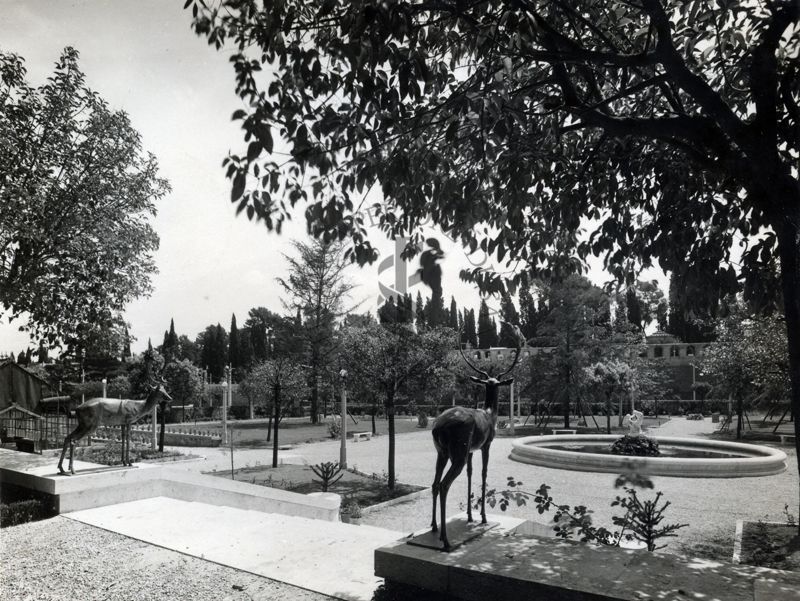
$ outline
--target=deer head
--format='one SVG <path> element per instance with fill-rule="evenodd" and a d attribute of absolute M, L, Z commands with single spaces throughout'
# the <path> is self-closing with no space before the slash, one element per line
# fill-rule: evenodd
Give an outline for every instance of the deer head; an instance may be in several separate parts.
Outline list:
<path fill-rule="evenodd" d="M 459 350 L 462 357 L 468 366 L 483 377 L 469 376 L 470 380 L 485 387 L 485 406 L 495 408 L 497 403 L 500 387 L 509 385 L 513 383 L 514 378 L 510 378 L 504 379 L 504 377 L 513 371 L 519 361 L 523 339 L 518 327 L 508 324 L 513 328 L 516 334 L 517 342 L 514 359 L 510 367 L 496 377 L 491 375 L 486 371 L 480 369 L 470 362 L 459 345 Z M 501 324 L 508 323 L 501 321 Z"/>

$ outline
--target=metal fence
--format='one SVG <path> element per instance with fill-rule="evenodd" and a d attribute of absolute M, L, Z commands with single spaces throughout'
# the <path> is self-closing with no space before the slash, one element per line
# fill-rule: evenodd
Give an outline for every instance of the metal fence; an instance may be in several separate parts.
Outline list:
<path fill-rule="evenodd" d="M 42 449 L 60 448 L 63 444 L 65 437 L 77 427 L 78 423 L 77 418 L 68 416 L 61 414 L 48 414 L 44 416 L 42 427 L 42 434 L 41 439 Z M 89 441 L 88 437 L 83 437 L 85 438 L 75 441 L 76 446 L 81 446 L 88 445 Z"/>

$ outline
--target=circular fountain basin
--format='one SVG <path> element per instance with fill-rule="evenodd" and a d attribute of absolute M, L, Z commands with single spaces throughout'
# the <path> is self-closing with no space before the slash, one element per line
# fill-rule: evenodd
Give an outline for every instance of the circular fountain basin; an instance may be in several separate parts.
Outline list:
<path fill-rule="evenodd" d="M 657 437 L 661 454 L 657 457 L 643 457 L 611 454 L 610 446 L 621 437 L 617 435 L 553 435 L 523 437 L 513 441 L 510 458 L 519 462 L 560 469 L 595 472 L 622 473 L 631 471 L 651 475 L 682 477 L 714 477 L 723 478 L 765 476 L 781 473 L 785 470 L 787 457 L 784 452 L 767 446 L 693 438 Z"/>

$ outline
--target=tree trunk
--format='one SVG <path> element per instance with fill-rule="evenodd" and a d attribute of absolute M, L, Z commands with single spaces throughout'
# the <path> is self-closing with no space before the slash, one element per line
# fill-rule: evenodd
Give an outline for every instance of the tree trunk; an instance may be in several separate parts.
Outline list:
<path fill-rule="evenodd" d="M 311 424 L 318 424 L 318 413 L 319 385 L 318 368 L 317 361 L 314 357 L 313 361 L 312 378 L 313 378 L 311 392 L 310 412 L 311 414 Z"/>
<path fill-rule="evenodd" d="M 393 491 L 395 485 L 395 424 L 394 419 L 395 415 L 394 402 L 394 391 L 391 391 L 387 396 L 386 408 L 388 424 L 388 488 Z"/>
<path fill-rule="evenodd" d="M 736 402 L 737 408 L 737 419 L 736 438 L 737 440 L 741 439 L 743 424 L 743 400 L 741 394 L 739 394 Z"/>
<path fill-rule="evenodd" d="M 795 418 L 794 422 L 795 444 L 800 457 L 800 419 L 796 419 L 800 414 L 800 190 L 795 185 L 794 194 L 784 202 L 785 212 L 777 221 L 775 228 L 778 239 L 786 326 L 789 358 L 789 370 L 791 385 L 791 409 Z M 800 473 L 800 462 L 798 462 L 798 470 Z"/>
<path fill-rule="evenodd" d="M 606 414 L 607 430 L 607 434 L 611 434 L 611 416 L 613 408 L 613 404 L 612 404 L 610 396 L 607 396 L 606 403 Z"/>
<path fill-rule="evenodd" d="M 278 468 L 278 450 L 279 440 L 278 431 L 280 412 L 280 396 L 281 388 L 279 383 L 276 383 L 274 390 L 274 406 L 273 429 L 273 455 L 272 468 Z"/>
<path fill-rule="evenodd" d="M 271 412 L 268 419 L 267 440 L 266 438 L 267 442 L 271 441 L 272 432 L 273 416 Z"/>
<path fill-rule="evenodd" d="M 159 452 L 163 453 L 164 449 L 165 427 L 166 402 L 161 402 L 160 404 L 161 416 L 158 447 Z"/>
<path fill-rule="evenodd" d="M 377 435 L 376 425 L 376 421 L 377 405 L 375 401 L 373 401 L 372 408 L 371 423 L 372 421 L 372 433 L 373 435 Z"/>

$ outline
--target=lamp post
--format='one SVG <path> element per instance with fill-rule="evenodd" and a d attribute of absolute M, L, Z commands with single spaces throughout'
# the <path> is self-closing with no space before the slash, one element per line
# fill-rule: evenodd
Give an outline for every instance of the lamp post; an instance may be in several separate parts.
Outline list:
<path fill-rule="evenodd" d="M 222 389 L 222 445 L 227 444 L 227 395 L 228 385 L 227 380 L 223 380 L 222 385 L 221 383 Z"/>
<path fill-rule="evenodd" d="M 346 418 L 347 414 L 347 407 L 346 384 L 347 371 L 343 368 L 339 373 L 341 380 L 341 432 L 340 459 L 339 464 L 342 469 L 346 469 L 347 465 L 346 452 L 347 422 Z"/>
<path fill-rule="evenodd" d="M 105 398 L 107 397 L 107 379 L 103 377 L 102 382 L 102 397 Z"/>

